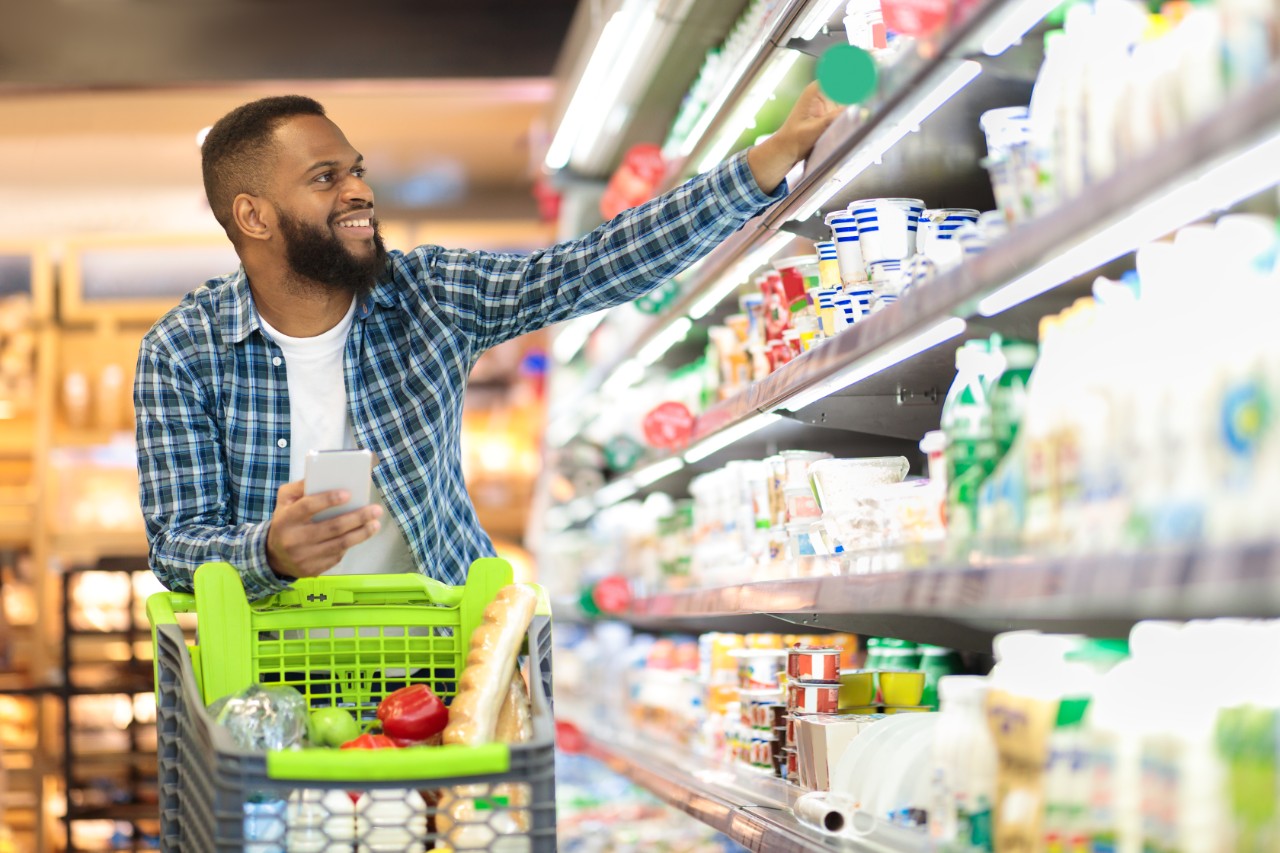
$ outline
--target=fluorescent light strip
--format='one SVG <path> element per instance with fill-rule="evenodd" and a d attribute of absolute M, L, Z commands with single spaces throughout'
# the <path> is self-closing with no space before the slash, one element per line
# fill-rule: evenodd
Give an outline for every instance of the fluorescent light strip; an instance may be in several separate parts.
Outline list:
<path fill-rule="evenodd" d="M 553 357 L 561 364 L 568 364 L 577 354 L 605 317 L 605 311 L 598 311 L 594 313 L 576 318 L 565 323 L 558 329 L 551 348 Z"/>
<path fill-rule="evenodd" d="M 997 13 L 994 22 L 983 28 L 986 30 L 982 43 L 982 52 L 989 56 L 997 56 L 1020 41 L 1026 33 L 1059 4 L 1061 0 L 1021 0 L 1021 2 L 1009 2 Z"/>
<path fill-rule="evenodd" d="M 620 364 L 601 385 L 601 392 L 610 395 L 622 392 L 640 382 L 645 372 L 645 366 L 634 358 L 630 358 Z"/>
<path fill-rule="evenodd" d="M 705 172 L 720 163 L 743 133 L 755 126 L 755 118 L 760 110 L 776 92 L 781 82 L 797 63 L 801 54 L 796 51 L 785 50 L 775 54 L 769 61 L 764 70 L 735 107 L 729 118 L 722 126 L 715 140 L 710 144 L 696 168 L 697 173 Z"/>
<path fill-rule="evenodd" d="M 685 462 L 691 464 L 701 460 L 726 447 L 782 419 L 780 415 L 769 413 L 759 413 L 735 425 L 713 434 L 691 446 L 683 455 Z"/>
<path fill-rule="evenodd" d="M 1275 165 L 1280 159 L 1280 130 L 1265 141 L 1214 165 L 1142 206 L 982 300 L 977 311 L 986 318 L 999 314 L 1147 243 L 1162 237 L 1190 222 L 1231 206 L 1276 184 L 1278 176 Z"/>
<path fill-rule="evenodd" d="M 606 111 L 600 102 L 600 98 L 613 64 L 623 45 L 629 16 L 621 9 L 613 15 L 605 25 L 589 59 L 545 157 L 545 166 L 551 170 L 559 170 L 567 165 L 584 123 L 592 113 L 601 113 Z"/>
<path fill-rule="evenodd" d="M 783 401 L 778 407 L 793 412 L 797 412 L 825 397 L 868 378 L 931 348 L 963 334 L 967 326 L 963 318 L 951 317 L 867 360 L 858 362 L 827 379 Z"/>
<path fill-rule="evenodd" d="M 595 496 L 595 506 L 601 509 L 608 507 L 627 499 L 638 492 L 638 486 L 630 477 L 624 477 L 599 489 Z"/>
<path fill-rule="evenodd" d="M 727 297 L 746 282 L 748 276 L 764 264 L 793 239 L 793 235 L 783 232 L 777 232 L 757 249 L 747 254 L 742 261 L 730 268 L 709 288 L 705 294 L 690 306 L 688 316 L 695 321 L 700 319 L 712 311 Z"/>
<path fill-rule="evenodd" d="M 633 473 L 631 478 L 638 488 L 645 488 L 662 479 L 678 472 L 683 469 L 685 462 L 677 456 L 654 463 Z"/>
<path fill-rule="evenodd" d="M 877 128 L 825 184 L 816 190 L 797 211 L 794 218 L 802 221 L 810 217 L 849 183 L 873 165 L 877 164 L 888 151 L 909 133 L 917 129 L 933 113 L 976 78 L 982 72 L 982 66 L 975 61 L 967 60 L 949 72 L 922 98 L 914 103 L 907 113 L 900 118 L 884 124 Z"/>
<path fill-rule="evenodd" d="M 595 511 L 595 506 L 593 500 L 587 496 L 582 498 L 578 498 L 568 504 L 566 508 L 573 522 L 583 521 L 591 517 Z"/>
<path fill-rule="evenodd" d="M 565 446 L 577 435 L 579 426 L 578 419 L 575 415 L 567 414 L 550 423 L 545 432 L 545 441 L 549 446 L 557 448 Z"/>
<path fill-rule="evenodd" d="M 647 366 L 654 364 L 673 347 L 685 339 L 693 326 L 693 322 L 687 317 L 679 317 L 647 342 L 636 354 L 635 360 L 642 365 Z"/>
<path fill-rule="evenodd" d="M 792 32 L 793 37 L 805 40 L 813 39 L 847 1 L 845 0 L 819 0 L 812 7 L 802 21 Z"/>

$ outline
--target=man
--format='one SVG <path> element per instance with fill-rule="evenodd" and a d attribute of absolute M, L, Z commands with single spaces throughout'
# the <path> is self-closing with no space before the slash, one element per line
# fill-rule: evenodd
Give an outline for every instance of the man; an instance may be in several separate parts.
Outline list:
<path fill-rule="evenodd" d="M 140 348 L 134 391 L 141 494 L 153 569 L 168 589 L 190 590 L 197 566 L 219 559 L 237 566 L 251 600 L 282 590 L 294 579 L 332 572 L 418 571 L 460 585 L 472 560 L 495 553 L 464 488 L 460 451 L 461 415 L 467 374 L 484 350 L 536 328 L 631 301 L 671 278 L 785 193 L 784 178 L 839 112 L 810 85 L 778 133 L 662 197 L 631 210 L 582 237 L 526 256 L 420 247 L 408 253 L 386 252 L 378 233 L 376 212 L 362 157 L 316 102 L 295 95 L 244 104 L 216 122 L 202 146 L 203 174 L 209 204 L 242 260 L 240 270 L 195 289 L 147 333 Z M 341 492 L 303 496 L 303 462 L 307 449 L 367 448 L 376 455 L 374 503 L 321 522 L 312 516 L 348 500 Z"/>

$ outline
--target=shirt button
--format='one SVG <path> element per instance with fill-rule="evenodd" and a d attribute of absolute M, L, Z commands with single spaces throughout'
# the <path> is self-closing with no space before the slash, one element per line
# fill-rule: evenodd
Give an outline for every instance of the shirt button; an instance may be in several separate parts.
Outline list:
<path fill-rule="evenodd" d="M 277 356 L 272 358 L 272 364 L 277 367 L 281 365 L 282 361 L 280 357 Z"/>
<path fill-rule="evenodd" d="M 284 448 L 288 446 L 288 442 L 285 438 L 280 438 L 277 442 L 277 446 L 280 448 Z"/>

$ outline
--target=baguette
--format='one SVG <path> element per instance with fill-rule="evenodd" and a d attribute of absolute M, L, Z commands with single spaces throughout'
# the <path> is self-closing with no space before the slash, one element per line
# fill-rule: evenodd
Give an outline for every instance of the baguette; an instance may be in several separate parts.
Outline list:
<path fill-rule="evenodd" d="M 442 736 L 445 744 L 479 745 L 499 739 L 509 743 L 528 739 L 531 735 L 531 718 L 524 681 L 514 664 L 533 617 L 538 595 L 530 587 L 512 584 L 502 589 L 484 612 L 481 623 L 473 631 L 465 667 L 458 684 L 458 692 L 450 706 L 449 723 Z M 528 786 L 479 784 L 453 787 L 442 792 L 436 826 L 450 850 L 488 850 L 497 833 L 512 834 L 528 829 L 528 812 L 481 813 L 476 807 L 476 798 L 505 798 L 510 806 L 528 805 Z"/>
<path fill-rule="evenodd" d="M 532 620 L 538 596 L 529 586 L 513 584 L 501 589 L 484 611 L 481 624 L 473 630 L 465 668 L 459 681 L 457 694 L 449 708 L 449 722 L 444 731 L 443 743 L 475 745 L 492 742 L 496 734 L 497 719 L 505 694 L 510 690 L 510 680 L 517 656 Z"/>

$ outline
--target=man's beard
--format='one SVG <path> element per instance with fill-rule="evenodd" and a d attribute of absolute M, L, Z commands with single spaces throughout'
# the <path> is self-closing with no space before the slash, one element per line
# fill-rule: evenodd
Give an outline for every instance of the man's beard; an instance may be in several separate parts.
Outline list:
<path fill-rule="evenodd" d="M 311 225 L 281 210 L 279 214 L 280 231 L 285 240 L 285 260 L 296 282 L 304 288 L 314 283 L 328 289 L 350 292 L 359 298 L 371 291 L 378 275 L 385 267 L 387 254 L 376 220 L 372 220 L 374 252 L 365 258 L 355 256 L 334 232 Z M 332 229 L 336 214 L 329 223 Z"/>

